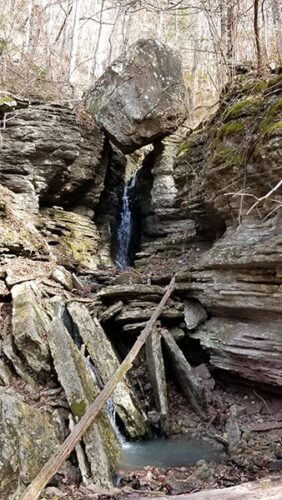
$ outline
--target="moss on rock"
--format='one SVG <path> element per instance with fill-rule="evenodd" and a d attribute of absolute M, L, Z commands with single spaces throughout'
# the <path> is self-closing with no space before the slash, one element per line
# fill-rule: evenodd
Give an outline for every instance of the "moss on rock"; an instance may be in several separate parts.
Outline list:
<path fill-rule="evenodd" d="M 267 136 L 276 135 L 282 135 L 282 120 L 280 121 L 279 121 L 264 127 L 262 129 L 263 134 Z"/>
<path fill-rule="evenodd" d="M 232 118 L 233 119 L 250 115 L 256 113 L 261 106 L 262 104 L 262 100 L 257 97 L 248 97 L 248 98 L 240 100 L 227 109 L 226 113 L 225 114 L 225 120 Z"/>
<path fill-rule="evenodd" d="M 265 194 L 265 183 L 271 171 L 271 185 L 275 185 L 281 178 L 281 160 L 282 116 L 282 77 L 278 77 L 260 80 L 240 77 L 234 81 L 224 93 L 218 109 L 213 117 L 196 131 L 184 138 L 180 145 L 179 152 L 173 167 L 175 184 L 178 190 L 178 203 L 186 213 L 200 225 L 204 225 L 212 213 L 217 215 L 217 220 L 223 219 L 226 225 L 238 219 L 239 212 L 242 219 L 253 204 L 252 195 L 259 197 Z M 269 199 L 267 206 L 259 207 L 264 216 L 271 211 L 273 204 Z M 251 195 L 249 196 L 240 197 L 241 190 Z"/>
<path fill-rule="evenodd" d="M 217 133 L 217 137 L 218 139 L 222 139 L 229 136 L 238 134 L 244 132 L 245 128 L 245 124 L 237 121 L 232 121 L 223 125 L 218 129 Z"/>
<path fill-rule="evenodd" d="M 50 347 L 56 371 L 61 384 L 65 391 L 67 399 L 74 416 L 78 418 L 81 418 L 90 404 L 95 400 L 98 394 L 98 389 L 94 382 L 88 369 L 84 357 L 74 343 L 70 335 L 59 318 L 51 322 L 49 339 Z M 95 421 L 86 433 L 83 439 L 94 482 L 102 487 L 112 487 L 112 481 L 119 454 L 119 446 L 109 419 L 104 411 L 101 411 Z"/>
<path fill-rule="evenodd" d="M 26 404 L 8 391 L 0 395 L 0 486 L 1 498 L 19 498 L 20 494 L 39 472 L 59 444 L 59 435 L 58 428 L 50 415 Z"/>

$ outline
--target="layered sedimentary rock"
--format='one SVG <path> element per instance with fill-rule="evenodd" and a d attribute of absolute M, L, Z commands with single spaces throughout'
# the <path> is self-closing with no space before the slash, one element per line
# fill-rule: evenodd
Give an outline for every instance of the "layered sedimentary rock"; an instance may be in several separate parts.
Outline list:
<path fill-rule="evenodd" d="M 42 209 L 40 213 L 39 227 L 41 232 L 49 246 L 52 254 L 58 263 L 72 269 L 78 267 L 82 269 L 96 269 L 101 261 L 100 251 L 102 247 L 102 243 L 100 235 L 96 225 L 88 216 L 72 211 L 66 211 L 57 206 L 49 209 Z M 109 260 L 109 255 L 105 261 Z"/>
<path fill-rule="evenodd" d="M 183 272 L 178 274 L 177 292 L 180 296 L 197 298 L 207 309 L 210 319 L 193 336 L 199 339 L 205 350 L 211 355 L 210 362 L 214 367 L 226 370 L 246 379 L 281 388 L 280 335 L 282 317 L 280 308 L 282 279 L 281 244 L 281 223 L 280 208 L 282 197 L 281 179 L 282 175 L 281 158 L 282 81 L 280 76 L 264 81 L 252 81 L 237 80 L 223 97 L 218 111 L 207 123 L 188 135 L 186 139 L 179 144 L 171 168 L 169 208 L 163 207 L 163 195 L 154 187 L 161 184 L 163 174 L 160 167 L 165 146 L 158 146 L 144 165 L 139 177 L 139 200 L 144 186 L 151 186 L 145 208 L 140 200 L 138 209 L 142 219 L 142 234 L 141 247 L 136 264 L 140 271 L 149 270 L 154 284 L 168 283 L 168 268 Z M 186 239 L 176 238 L 169 243 L 171 220 L 180 228 L 184 221 L 190 221 L 193 229 Z"/>
<path fill-rule="evenodd" d="M 0 182 L 3 193 L 0 209 L 1 226 L 6 226 L 3 234 L 1 230 L 0 246 L 5 252 L 21 255 L 31 252 L 40 256 L 44 253 L 55 256 L 59 264 L 63 264 L 72 269 L 77 267 L 89 269 L 95 269 L 99 263 L 107 264 L 111 263 L 110 250 L 110 241 L 113 231 L 105 231 L 104 219 L 99 223 L 103 228 L 102 240 L 99 230 L 93 223 L 96 207 L 101 204 L 102 195 L 108 197 L 112 195 L 117 183 L 121 183 L 124 171 L 114 159 L 110 145 L 90 114 L 80 104 L 74 109 L 72 105 L 20 99 L 7 95 L 0 102 L 0 119 L 2 126 L 2 142 L 0 164 Z M 109 185 L 105 181 L 108 168 L 113 168 L 117 164 L 117 179 Z M 119 206 L 117 198 L 111 205 L 115 217 Z M 37 229 L 42 230 L 43 239 Z"/>
<path fill-rule="evenodd" d="M 282 388 L 281 367 L 281 330 L 282 316 L 281 312 L 282 266 L 282 246 L 280 217 L 276 216 L 268 221 L 246 220 L 236 229 L 229 229 L 223 238 L 214 245 L 202 258 L 197 269 L 192 274 L 189 293 L 199 298 L 213 317 L 204 326 L 196 336 L 211 355 L 211 364 L 218 368 L 224 369 L 237 374 L 246 379 Z"/>
<path fill-rule="evenodd" d="M 97 318 L 92 319 L 86 307 L 73 303 L 68 306 L 68 310 L 86 346 L 96 371 L 104 386 L 119 368 L 120 362 L 111 342 L 107 337 Z M 149 429 L 142 412 L 140 408 L 140 404 L 128 379 L 125 379 L 118 383 L 112 395 L 112 399 L 115 410 L 123 423 L 126 431 L 131 438 L 139 439 L 149 434 Z"/>
<path fill-rule="evenodd" d="M 22 206 L 34 211 L 38 210 L 38 203 L 44 203 L 62 205 L 71 204 L 79 204 L 80 199 L 84 199 L 82 205 L 91 207 L 97 203 L 103 187 L 105 172 L 106 152 L 104 146 L 104 136 L 90 116 L 82 109 L 75 113 L 72 106 L 55 103 L 34 102 L 26 100 L 20 101 L 11 97 L 11 102 L 14 102 L 13 111 L 8 111 L 0 107 L 0 118 L 3 122 L 1 155 L 0 164 L 0 183 L 16 193 L 21 202 Z"/>
<path fill-rule="evenodd" d="M 117 59 L 105 72 L 95 85 L 88 90 L 86 94 L 87 107 L 100 125 L 105 129 L 111 140 L 125 153 L 130 153 L 143 146 L 172 132 L 184 119 L 187 114 L 186 107 L 186 91 L 182 74 L 181 63 L 177 55 L 169 48 L 163 44 L 153 39 L 140 40 L 128 49 L 126 54 Z"/>
<path fill-rule="evenodd" d="M 49 339 L 50 347 L 58 377 L 66 394 L 72 413 L 75 418 L 80 419 L 84 414 L 89 405 L 95 400 L 99 392 L 97 387 L 86 364 L 86 360 L 75 345 L 61 320 L 57 318 L 51 322 Z M 119 452 L 119 446 L 117 440 L 106 413 L 102 411 L 83 437 L 86 453 L 90 466 L 92 477 L 96 484 L 107 488 L 111 487 Z"/>
<path fill-rule="evenodd" d="M 178 192 L 175 181 L 174 174 L 174 165 L 177 148 L 176 138 L 172 136 L 156 144 L 154 150 L 148 154 L 144 161 L 142 169 L 137 173 L 136 194 L 134 206 L 135 217 L 141 220 L 141 244 L 137 256 L 136 267 L 142 271 L 143 264 L 148 271 L 148 260 L 154 259 L 155 255 L 166 257 L 183 253 L 184 248 L 192 241 L 194 241 L 196 234 L 196 223 L 180 210 L 177 196 Z"/>

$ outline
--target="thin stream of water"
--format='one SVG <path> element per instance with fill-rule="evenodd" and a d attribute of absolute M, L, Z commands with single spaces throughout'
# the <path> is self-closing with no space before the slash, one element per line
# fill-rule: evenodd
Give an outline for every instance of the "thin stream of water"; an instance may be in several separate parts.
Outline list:
<path fill-rule="evenodd" d="M 120 222 L 118 227 L 117 236 L 117 242 L 116 263 L 117 267 L 121 270 L 125 269 L 130 266 L 131 262 L 130 261 L 129 250 L 132 233 L 132 199 L 136 183 L 136 176 L 135 174 L 125 186 L 122 201 L 122 206 Z"/>
<path fill-rule="evenodd" d="M 123 446 L 125 442 L 125 438 L 124 437 L 120 431 L 116 423 L 116 413 L 113 402 L 112 398 L 110 397 L 107 402 L 105 408 L 109 418 L 111 425 L 116 436 L 121 446 Z M 99 378 L 96 373 L 95 368 L 91 362 L 88 357 L 85 357 L 85 360 L 87 367 L 95 385 L 101 388 L 99 382 Z"/>

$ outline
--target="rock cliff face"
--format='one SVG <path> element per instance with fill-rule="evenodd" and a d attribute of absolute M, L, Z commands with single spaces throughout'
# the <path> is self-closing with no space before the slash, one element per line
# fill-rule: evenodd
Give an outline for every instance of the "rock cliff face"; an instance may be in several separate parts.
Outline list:
<path fill-rule="evenodd" d="M 141 239 L 135 269 L 121 274 L 111 266 L 109 243 L 119 208 L 125 168 L 124 156 L 112 150 L 103 134 L 86 111 L 53 103 L 29 102 L 6 96 L 0 103 L 2 126 L 2 152 L 0 160 L 0 402 L 0 493 L 8 498 L 11 492 L 21 492 L 66 435 L 69 413 L 79 419 L 118 367 L 139 332 L 155 310 L 173 273 L 177 273 L 175 290 L 162 312 L 147 351 L 147 358 L 151 364 L 146 385 L 141 383 L 139 372 L 146 371 L 146 363 L 138 360 L 128 378 L 117 386 L 112 399 L 113 408 L 103 412 L 85 435 L 83 448 L 77 451 L 77 461 L 84 481 L 91 480 L 101 487 L 111 488 L 119 449 L 113 426 L 115 412 L 127 437 L 147 437 L 156 425 L 164 435 L 170 432 L 170 402 L 165 367 L 167 362 L 182 392 L 201 419 L 206 402 L 214 409 L 208 396 L 215 383 L 206 367 L 197 362 L 193 348 L 198 347 L 202 361 L 207 359 L 215 373 L 229 373 L 247 381 L 282 392 L 281 298 L 282 294 L 281 180 L 282 176 L 282 77 L 264 81 L 238 81 L 223 95 L 219 109 L 212 118 L 181 141 L 175 136 L 156 142 L 137 175 L 134 213 Z M 144 135 L 136 136 L 128 149 L 143 144 Z M 36 441 L 31 460 L 31 435 Z M 24 432 L 22 440 L 17 431 L 20 425 Z M 148 411 L 154 400 L 156 411 Z"/>
<path fill-rule="evenodd" d="M 168 145 L 158 147 L 139 175 L 140 197 L 146 183 L 150 182 L 151 190 L 145 210 L 140 200 L 137 208 L 143 216 L 142 225 L 142 242 L 136 265 L 139 270 L 148 270 L 153 274 L 163 274 L 168 266 L 176 271 L 189 269 L 189 279 L 186 283 L 179 283 L 179 291 L 200 300 L 206 307 L 211 318 L 194 336 L 199 339 L 211 357 L 210 361 L 214 367 L 226 370 L 249 380 L 282 388 L 281 339 L 279 332 L 281 325 L 281 295 L 282 283 L 281 274 L 282 260 L 281 219 L 280 215 L 282 166 L 281 162 L 282 148 L 282 81 L 280 76 L 267 81 L 239 81 L 222 96 L 221 105 L 215 116 L 204 125 L 195 131 L 176 147 L 171 138 Z M 173 146 L 176 150 L 176 158 L 170 161 L 166 160 Z M 167 186 L 168 196 L 164 196 L 163 185 Z M 160 278 L 155 277 L 155 282 L 161 282 Z"/>
<path fill-rule="evenodd" d="M 106 171 L 106 160 L 105 139 L 102 133 L 91 118 L 83 109 L 77 111 L 77 116 L 71 106 L 52 103 L 21 101 L 14 101 L 13 110 L 7 113 L 0 107 L 0 118 L 3 124 L 2 137 L 2 146 L 0 164 L 0 182 L 17 194 L 23 207 L 37 209 L 39 204 L 76 205 L 83 199 L 83 205 L 91 208 L 97 204 L 102 190 Z"/>
<path fill-rule="evenodd" d="M 105 190 L 111 195 L 116 186 L 106 184 L 106 173 L 115 164 L 111 148 L 104 135 L 83 107 L 79 106 L 74 110 L 72 106 L 54 103 L 34 102 L 15 99 L 7 95 L 2 104 L 0 99 L 0 118 L 2 125 L 1 137 L 0 178 L 1 185 L 9 189 L 11 193 L 6 197 L 13 199 L 13 212 L 16 218 L 21 213 L 23 219 L 32 221 L 41 233 L 50 252 L 56 257 L 57 261 L 73 269 L 78 266 L 93 269 L 101 263 L 106 265 L 111 263 L 110 250 L 104 251 L 101 234 L 93 222 L 95 211 Z M 5 196 L 2 200 L 2 215 L 1 224 L 7 226 L 7 230 L 3 236 L 6 246 L 17 254 L 15 246 L 21 247 L 25 240 L 23 233 L 14 232 L 14 226 L 10 224 L 9 208 L 5 211 Z M 116 183 L 122 183 L 124 171 L 121 167 L 118 171 Z M 111 205 L 115 216 L 118 206 L 118 199 Z M 109 243 L 111 233 L 104 235 Z M 41 238 L 37 236 L 38 242 L 33 242 L 36 248 Z M 7 239 L 7 231 L 11 232 Z"/>

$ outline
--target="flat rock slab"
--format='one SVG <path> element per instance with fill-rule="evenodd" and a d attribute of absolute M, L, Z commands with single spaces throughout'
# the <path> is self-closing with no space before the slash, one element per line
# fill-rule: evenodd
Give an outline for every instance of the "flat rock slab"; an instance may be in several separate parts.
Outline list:
<path fill-rule="evenodd" d="M 155 402 L 160 415 L 160 424 L 163 435 L 168 435 L 168 408 L 167 391 L 165 371 L 161 342 L 161 334 L 156 328 L 150 335 L 146 342 L 146 358 L 149 375 L 153 390 Z"/>
<path fill-rule="evenodd" d="M 199 378 L 187 360 L 171 334 L 167 330 L 162 330 L 162 337 L 163 337 L 165 346 L 170 362 L 171 369 L 174 374 L 182 393 L 192 405 L 194 410 L 199 414 L 201 414 L 200 407 L 204 400 L 203 397 L 203 388 Z"/>
<path fill-rule="evenodd" d="M 61 320 L 57 318 L 52 321 L 50 326 L 49 341 L 55 368 L 61 384 L 64 389 L 69 404 L 74 417 L 81 418 L 84 414 L 88 406 L 94 401 L 98 394 L 98 389 L 94 383 L 82 353 L 77 348 Z M 90 466 L 93 481 L 99 486 L 108 488 L 112 486 L 112 480 L 118 456 L 119 447 L 110 422 L 105 412 L 102 411 L 85 434 L 83 438 L 86 453 Z"/>
<path fill-rule="evenodd" d="M 45 262 L 32 260 L 27 258 L 19 257 L 11 260 L 3 267 L 6 271 L 6 283 L 10 286 L 26 281 L 34 280 L 39 279 L 49 278 L 50 275 L 54 266 L 54 265 L 49 262 Z"/>
<path fill-rule="evenodd" d="M 113 62 L 98 81 L 86 92 L 86 99 L 87 107 L 98 123 L 107 133 L 112 141 L 125 153 L 130 153 L 174 131 L 187 116 L 186 99 L 187 94 L 182 74 L 181 61 L 175 52 L 165 45 L 153 39 L 140 40 L 128 48 L 127 53 Z"/>
<path fill-rule="evenodd" d="M 120 366 L 120 362 L 116 353 L 110 341 L 107 337 L 102 327 L 96 318 L 92 319 L 86 307 L 80 304 L 74 303 L 68 304 L 68 310 L 87 348 L 96 371 L 97 371 L 104 386 L 114 374 Z M 113 393 L 112 398 L 115 410 L 123 423 L 129 436 L 133 439 L 141 438 L 149 434 L 149 429 L 144 416 L 138 404 L 138 400 L 136 395 L 127 378 L 118 383 Z"/>
<path fill-rule="evenodd" d="M 269 431 L 275 429 L 281 429 L 282 427 L 282 422 L 270 421 L 266 422 L 261 422 L 255 423 L 249 426 L 248 426 L 247 430 L 249 431 L 256 432 L 262 432 Z"/>
<path fill-rule="evenodd" d="M 174 496 L 157 496 L 158 500 L 233 500 L 264 500 L 268 499 L 275 500 L 281 500 L 282 496 L 282 481 L 280 477 L 276 477 L 254 482 L 250 482 L 228 488 L 208 490 L 204 490 L 200 492 L 189 494 Z M 140 496 L 137 499 L 142 500 L 148 499 L 148 497 Z"/>
<path fill-rule="evenodd" d="M 131 323 L 135 321 L 140 322 L 149 320 L 155 310 L 153 303 L 151 307 L 146 307 L 146 304 L 144 302 L 144 307 L 131 307 L 131 305 L 124 307 L 122 311 L 116 316 L 115 321 L 118 323 Z M 160 318 L 181 321 L 183 318 L 183 311 L 170 307 L 165 307 L 161 313 Z"/>
<path fill-rule="evenodd" d="M 206 322 L 199 332 L 194 333 L 193 337 L 199 339 L 203 348 L 209 352 L 210 356 L 210 364 L 214 367 L 236 374 L 245 379 L 254 381 L 257 383 L 266 384 L 278 387 L 282 387 L 282 348 L 281 325 L 281 321 L 261 321 L 257 322 L 247 321 L 238 321 L 237 319 L 219 318 L 213 318 Z"/>
<path fill-rule="evenodd" d="M 104 288 L 99 292 L 98 291 L 97 297 L 101 299 L 102 301 L 106 300 L 117 299 L 132 299 L 141 297 L 146 296 L 154 295 L 161 296 L 164 294 L 164 289 L 161 287 L 156 285 L 136 284 L 134 285 L 115 285 Z"/>
<path fill-rule="evenodd" d="M 17 348 L 25 359 L 28 365 L 34 372 L 38 373 L 44 371 L 48 373 L 51 369 L 50 361 L 51 362 L 47 337 L 47 333 L 50 321 L 46 313 L 41 304 L 41 298 L 39 290 L 34 282 L 25 282 L 15 285 L 12 289 L 13 306 L 12 317 L 12 330 L 13 338 Z"/>
<path fill-rule="evenodd" d="M 110 307 L 103 311 L 99 314 L 99 320 L 103 323 L 110 320 L 111 319 L 115 316 L 121 311 L 123 307 L 123 303 L 122 301 L 118 301 L 118 302 L 110 306 Z"/>

